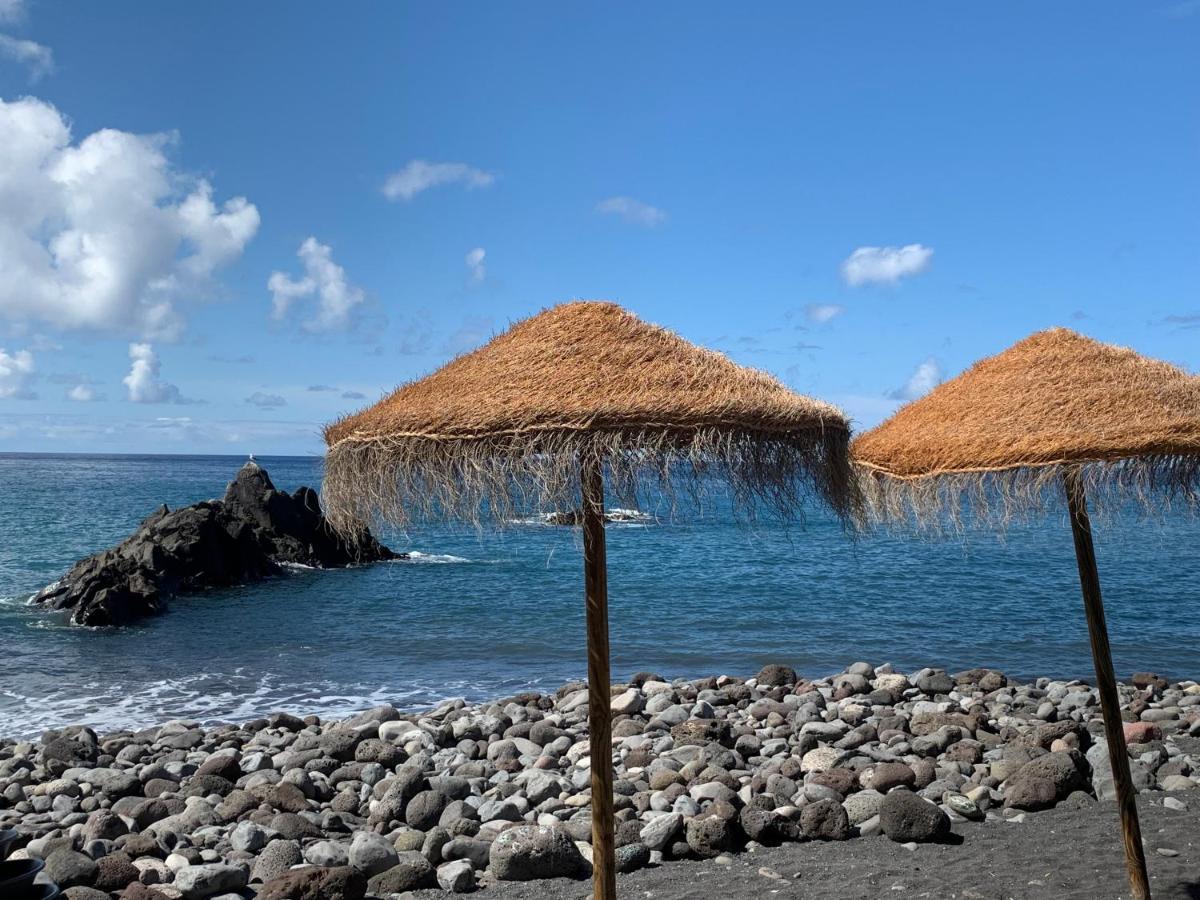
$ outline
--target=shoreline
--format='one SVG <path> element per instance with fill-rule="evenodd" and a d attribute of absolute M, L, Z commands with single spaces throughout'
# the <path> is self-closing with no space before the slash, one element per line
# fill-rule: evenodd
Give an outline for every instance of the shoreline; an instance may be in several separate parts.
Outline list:
<path fill-rule="evenodd" d="M 334 721 L 286 714 L 206 727 L 184 721 L 102 735 L 76 725 L 47 733 L 35 741 L 0 740 L 0 828 L 17 828 L 17 855 L 46 858 L 49 876 L 116 896 L 195 899 L 233 892 L 266 898 L 292 896 L 304 886 L 342 884 L 352 896 L 386 896 L 423 888 L 459 891 L 476 885 L 525 897 L 510 879 L 584 878 L 590 865 L 590 791 L 585 689 L 577 681 L 550 693 L 531 692 L 473 705 L 457 699 L 414 714 L 385 705 Z M 988 832 L 988 825 L 1018 826 L 1044 815 L 1095 823 L 1095 836 L 1119 852 L 1119 834 L 1096 691 L 1079 681 L 1013 681 L 995 669 L 900 671 L 858 663 L 825 678 L 803 679 L 787 666 L 769 665 L 748 680 L 729 676 L 670 681 L 642 672 L 613 691 L 619 866 L 663 887 L 687 888 L 678 867 L 737 867 L 802 844 L 820 845 L 824 859 L 878 855 L 880 846 L 934 852 L 951 865 L 962 839 L 999 848 L 1016 829 Z M 1141 674 L 1120 685 L 1129 749 L 1140 801 L 1183 816 L 1200 809 L 1200 683 Z M 584 895 L 588 883 L 571 880 L 561 896 Z"/>

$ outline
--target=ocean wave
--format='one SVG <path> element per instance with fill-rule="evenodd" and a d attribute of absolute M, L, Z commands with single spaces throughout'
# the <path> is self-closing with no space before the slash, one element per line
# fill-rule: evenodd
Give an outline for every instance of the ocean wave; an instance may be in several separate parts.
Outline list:
<path fill-rule="evenodd" d="M 89 681 L 33 698 L 11 689 L 0 689 L 0 714 L 6 738 L 28 738 L 67 724 L 86 724 L 102 734 L 121 730 L 145 728 L 177 720 L 196 721 L 205 726 L 250 720 L 281 710 L 301 715 L 317 715 L 326 720 L 344 718 L 371 707 L 389 704 L 403 710 L 429 709 L 449 699 L 462 698 L 475 703 L 506 692 L 551 688 L 567 679 L 522 678 L 476 683 L 466 679 L 386 687 L 314 681 L 305 683 L 276 673 L 253 674 L 242 668 L 226 674 L 208 674 L 166 679 L 140 685 L 130 683 Z"/>
<path fill-rule="evenodd" d="M 608 507 L 605 512 L 609 525 L 628 527 L 645 527 L 656 523 L 656 517 L 651 514 L 636 509 L 617 507 Z M 563 513 L 548 512 L 506 520 L 507 524 L 514 525 L 561 528 L 569 526 L 563 520 Z M 578 527 L 573 525 L 568 527 Z"/>
<path fill-rule="evenodd" d="M 473 562 L 469 559 L 449 554 L 429 554 L 418 551 L 408 551 L 407 555 L 407 559 L 400 559 L 395 561 L 400 562 L 407 562 L 425 564 L 447 564 L 468 563 Z"/>
<path fill-rule="evenodd" d="M 616 507 L 611 507 L 606 510 L 606 514 L 612 522 L 619 523 L 636 523 L 647 524 L 655 521 L 654 516 L 641 510 L 635 509 Z"/>
<path fill-rule="evenodd" d="M 315 571 L 318 567 L 297 562 L 286 561 L 279 564 L 284 569 L 300 571 Z"/>

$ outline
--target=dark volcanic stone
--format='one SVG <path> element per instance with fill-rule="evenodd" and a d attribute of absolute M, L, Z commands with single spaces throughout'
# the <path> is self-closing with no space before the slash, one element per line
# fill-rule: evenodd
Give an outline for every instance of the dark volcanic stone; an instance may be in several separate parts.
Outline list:
<path fill-rule="evenodd" d="M 747 838 L 765 844 L 769 844 L 779 840 L 780 834 L 777 825 L 778 815 L 772 810 L 765 809 L 759 806 L 751 805 L 742 809 L 739 815 L 739 823 Z"/>
<path fill-rule="evenodd" d="M 66 889 L 60 896 L 66 900 L 109 900 L 110 896 L 108 892 L 89 887 L 79 885 Z"/>
<path fill-rule="evenodd" d="M 226 796 L 216 808 L 216 813 L 223 822 L 233 822 L 259 806 L 259 799 L 251 793 L 241 789 L 235 789 Z M 296 811 L 288 809 L 283 811 Z"/>
<path fill-rule="evenodd" d="M 238 760 L 230 754 L 226 753 L 212 755 L 200 765 L 196 772 L 196 776 L 215 775 L 235 783 L 242 775 Z"/>
<path fill-rule="evenodd" d="M 816 774 L 811 777 L 810 781 L 830 788 L 836 791 L 844 797 L 857 789 L 857 773 L 845 768 L 834 768 Z"/>
<path fill-rule="evenodd" d="M 165 858 L 166 854 L 160 846 L 154 836 L 148 833 L 128 834 L 117 842 L 117 846 L 132 858 L 148 856 L 160 858 Z"/>
<path fill-rule="evenodd" d="M 319 749 L 326 755 L 340 762 L 349 762 L 355 759 L 355 749 L 361 740 L 360 735 L 352 729 L 344 728 L 334 728 L 324 733 L 319 740 Z"/>
<path fill-rule="evenodd" d="M 762 668 L 756 676 L 756 680 L 760 686 L 771 687 L 795 685 L 797 681 L 797 675 L 794 669 L 788 666 L 779 664 L 768 664 Z"/>
<path fill-rule="evenodd" d="M 176 792 L 179 788 L 179 784 L 168 779 L 160 778 L 151 778 L 143 785 L 143 792 L 147 798 L 155 798 L 164 793 L 171 793 Z"/>
<path fill-rule="evenodd" d="M 77 885 L 90 886 L 94 883 L 97 873 L 97 863 L 86 855 L 67 848 L 60 848 L 49 854 L 45 861 L 45 871 L 48 877 L 63 889 Z"/>
<path fill-rule="evenodd" d="M 528 737 L 533 742 L 543 746 L 566 734 L 565 730 L 556 726 L 549 722 L 542 720 L 533 723 L 530 729 Z"/>
<path fill-rule="evenodd" d="M 584 868 L 584 860 L 565 830 L 555 827 L 525 825 L 508 829 L 500 833 L 491 845 L 489 856 L 490 869 L 498 880 L 524 881 L 558 877 L 574 877 Z"/>
<path fill-rule="evenodd" d="M 296 732 L 303 730 L 305 726 L 304 721 L 298 717 L 292 714 L 284 712 L 279 712 L 271 715 L 268 719 L 268 727 L 282 729 L 287 731 Z"/>
<path fill-rule="evenodd" d="M 283 812 L 298 813 L 308 808 L 308 802 L 303 792 L 297 785 L 290 782 L 281 782 L 269 787 L 263 795 L 264 801 L 272 807 Z"/>
<path fill-rule="evenodd" d="M 1151 688 L 1159 692 L 1166 690 L 1169 685 L 1168 681 L 1157 674 L 1145 672 L 1134 673 L 1131 677 L 1131 683 L 1135 686 L 1142 689 Z"/>
<path fill-rule="evenodd" d="M 98 740 L 94 731 L 84 726 L 73 726 L 59 730 L 46 731 L 42 737 L 41 762 L 55 775 L 60 774 L 68 768 L 79 766 L 90 766 L 95 764 L 99 754 Z"/>
<path fill-rule="evenodd" d="M 880 810 L 880 824 L 885 835 L 897 843 L 936 841 L 950 831 L 950 820 L 939 807 L 904 789 L 897 789 L 888 794 L 883 800 Z"/>
<path fill-rule="evenodd" d="M 406 851 L 399 854 L 398 864 L 370 878 L 368 888 L 373 895 L 385 896 L 435 886 L 436 880 L 434 866 L 418 851 Z"/>
<path fill-rule="evenodd" d="M 447 802 L 446 796 L 435 790 L 427 790 L 419 793 L 408 803 L 405 812 L 405 818 L 408 825 L 420 831 L 426 831 L 438 824 L 441 814 L 445 807 Z"/>
<path fill-rule="evenodd" d="M 732 744 L 730 727 L 727 722 L 710 719 L 690 719 L 671 728 L 671 735 L 677 747 L 691 745 L 704 746 L 711 742 L 716 742 L 726 746 Z"/>
<path fill-rule="evenodd" d="M 832 799 L 824 799 L 811 803 L 804 807 L 801 813 L 801 827 L 805 835 L 811 839 L 832 840 L 846 840 L 851 832 L 847 814 L 842 804 Z"/>
<path fill-rule="evenodd" d="M 203 797 L 213 794 L 224 797 L 234 790 L 234 784 L 227 779 L 217 775 L 197 775 L 189 780 L 183 792 L 183 796 L 198 796 Z"/>
<path fill-rule="evenodd" d="M 108 810 L 98 810 L 90 815 L 84 826 L 82 836 L 85 841 L 92 840 L 114 840 L 123 835 L 127 834 L 129 830 L 125 823 L 119 816 Z"/>
<path fill-rule="evenodd" d="M 97 869 L 94 885 L 99 890 L 112 892 L 117 891 L 134 882 L 139 880 L 139 870 L 133 865 L 129 856 L 124 853 L 117 852 L 104 856 L 96 862 Z"/>
<path fill-rule="evenodd" d="M 313 866 L 286 872 L 264 883 L 257 896 L 257 900 L 361 900 L 366 895 L 367 880 L 361 872 L 349 866 L 327 868 Z"/>
<path fill-rule="evenodd" d="M 1038 811 L 1052 808 L 1057 803 L 1057 792 L 1054 784 L 1049 778 L 1027 777 L 1018 781 L 1010 782 L 1006 790 L 1005 803 L 1006 807 L 1029 811 Z"/>
<path fill-rule="evenodd" d="M 687 845 L 698 856 L 704 858 L 713 858 L 732 848 L 734 841 L 734 830 L 731 822 L 718 816 L 711 816 L 698 817 L 688 820 L 686 830 Z"/>
<path fill-rule="evenodd" d="M 1048 808 L 1043 798 L 1047 793 L 1043 786 L 1031 784 L 1035 782 L 1048 782 L 1052 787 L 1048 805 L 1052 806 L 1075 791 L 1087 790 L 1090 786 L 1090 767 L 1085 758 L 1075 749 L 1045 754 L 1027 763 L 1010 778 L 1006 786 L 1006 805 L 1029 810 Z"/>
<path fill-rule="evenodd" d="M 164 505 L 144 520 L 135 532 L 118 546 L 79 560 L 61 580 L 37 593 L 35 603 L 57 610 L 71 609 L 74 623 L 94 626 L 119 624 L 163 611 L 172 596 L 255 581 L 278 573 L 285 562 L 322 567 L 335 567 L 393 558 L 394 554 L 367 533 L 355 538 L 343 537 L 326 525 L 315 492 L 303 486 L 291 495 L 276 490 L 265 470 L 248 461 L 227 488 L 223 501 L 206 501 L 172 511 Z"/>
<path fill-rule="evenodd" d="M 916 782 L 916 775 L 912 768 L 905 763 L 897 762 L 885 762 L 875 765 L 871 778 L 871 787 L 881 793 L 888 793 L 892 788 L 899 787 L 912 788 Z"/>
<path fill-rule="evenodd" d="M 151 887 L 135 882 L 124 889 L 120 895 L 121 900 L 167 900 L 166 895 L 159 891 Z"/>
<path fill-rule="evenodd" d="M 615 851 L 615 863 L 617 872 L 623 874 L 643 868 L 650 863 L 651 851 L 643 844 L 634 842 L 620 846 Z"/>
<path fill-rule="evenodd" d="M 292 866 L 303 862 L 300 844 L 296 841 L 277 839 L 271 841 L 259 854 L 252 871 L 251 880 L 267 882 L 286 873 Z"/>
<path fill-rule="evenodd" d="M 284 812 L 276 815 L 270 820 L 269 827 L 278 833 L 282 838 L 290 840 L 300 840 L 307 837 L 320 837 L 321 833 L 319 828 L 304 818 L 296 814 Z"/>
<path fill-rule="evenodd" d="M 400 748 L 389 742 L 374 737 L 360 742 L 356 747 L 354 753 L 354 761 L 366 763 L 376 762 L 382 765 L 387 769 L 391 769 L 402 760 L 404 755 Z"/>

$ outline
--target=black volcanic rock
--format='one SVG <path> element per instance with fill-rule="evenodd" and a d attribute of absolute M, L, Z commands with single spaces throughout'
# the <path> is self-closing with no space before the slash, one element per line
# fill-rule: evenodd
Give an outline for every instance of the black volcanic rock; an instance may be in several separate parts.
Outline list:
<path fill-rule="evenodd" d="M 172 596 L 255 581 L 280 573 L 283 562 L 330 568 L 398 558 L 366 531 L 356 537 L 341 536 L 327 525 L 314 490 L 303 486 L 290 495 L 275 489 L 265 469 L 250 461 L 240 469 L 221 500 L 206 501 L 171 511 L 164 505 L 144 520 L 133 534 L 117 546 L 78 561 L 62 579 L 39 592 L 33 602 L 58 610 L 72 609 L 72 622 L 89 626 L 116 625 L 163 611 Z"/>

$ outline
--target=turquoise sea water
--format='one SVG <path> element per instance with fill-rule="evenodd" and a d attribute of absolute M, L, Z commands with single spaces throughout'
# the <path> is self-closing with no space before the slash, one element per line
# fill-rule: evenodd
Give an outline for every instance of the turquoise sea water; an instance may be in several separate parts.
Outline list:
<path fill-rule="evenodd" d="M 418 552 L 414 560 L 339 571 L 294 571 L 274 581 L 175 600 L 167 614 L 131 627 L 90 631 L 26 606 L 28 595 L 59 576 L 78 558 L 118 542 L 159 504 L 181 505 L 220 495 L 242 460 L 233 457 L 0 455 L 0 736 L 25 735 L 72 721 L 112 728 L 183 718 L 228 721 L 278 709 L 333 714 L 383 702 L 414 708 L 452 695 L 481 700 L 532 687 L 552 688 L 585 672 L 581 555 L 577 530 L 520 524 L 498 533 L 437 526 L 382 536 L 393 549 Z M 1063 514 L 1009 530 L 1003 541 L 988 533 L 933 542 L 884 536 L 848 541 L 837 524 L 813 510 L 803 528 L 741 527 L 726 516 L 664 524 L 610 526 L 608 555 L 614 676 L 650 669 L 665 675 L 750 674 L 767 661 L 782 661 L 813 675 L 827 674 L 859 659 L 908 667 L 993 665 L 1011 674 L 1090 677 L 1092 670 L 1069 530 Z M 1173 516 L 1154 523 L 1125 519 L 1097 526 L 1096 540 L 1118 675 L 1148 668 L 1175 677 L 1200 677 L 1200 522 Z M 314 458 L 260 458 L 280 489 L 319 484 L 321 460 Z"/>

